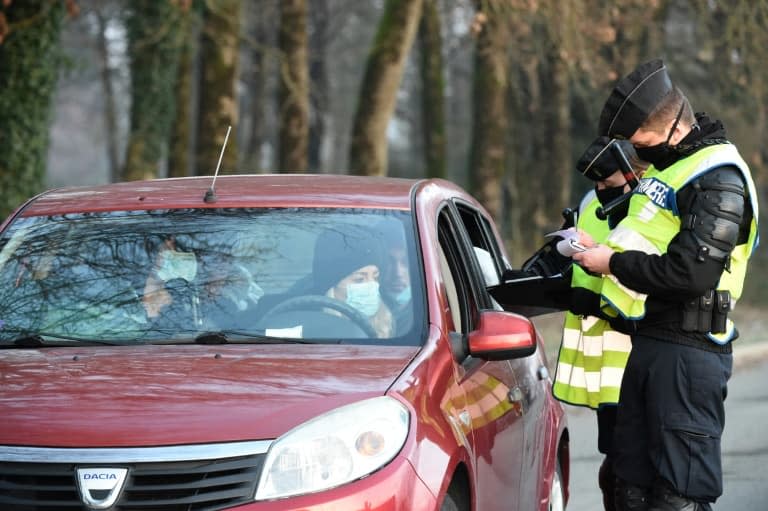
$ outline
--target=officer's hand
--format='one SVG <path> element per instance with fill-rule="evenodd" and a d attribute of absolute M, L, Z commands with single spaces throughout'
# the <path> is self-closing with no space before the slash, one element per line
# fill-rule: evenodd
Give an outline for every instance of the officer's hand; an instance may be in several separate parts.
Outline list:
<path fill-rule="evenodd" d="M 578 233 L 579 236 L 578 241 L 583 247 L 591 248 L 597 245 L 591 235 L 585 231 L 579 228 Z"/>
<path fill-rule="evenodd" d="M 610 269 L 609 264 L 611 256 L 614 254 L 614 250 L 605 245 L 597 245 L 585 251 L 576 253 L 572 259 L 584 268 L 593 273 L 608 275 L 610 274 Z"/>

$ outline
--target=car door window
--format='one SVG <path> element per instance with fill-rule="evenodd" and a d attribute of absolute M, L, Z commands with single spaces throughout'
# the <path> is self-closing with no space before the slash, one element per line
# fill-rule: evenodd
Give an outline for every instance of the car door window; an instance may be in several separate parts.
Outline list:
<path fill-rule="evenodd" d="M 439 246 L 440 268 L 444 283 L 450 311 L 455 331 L 462 332 L 461 308 L 459 304 L 458 293 L 445 252 L 442 247 Z"/>
<path fill-rule="evenodd" d="M 480 270 L 485 282 L 486 287 L 497 286 L 501 281 L 501 275 L 508 265 L 503 257 L 503 253 L 497 243 L 489 220 L 483 216 L 474 208 L 458 201 L 455 205 L 461 222 L 472 246 Z"/>
<path fill-rule="evenodd" d="M 440 246 L 441 269 L 451 312 L 454 322 L 454 331 L 462 333 L 467 333 L 473 329 L 477 321 L 478 306 L 471 282 L 472 268 L 463 249 L 459 234 L 449 209 L 445 208 L 440 214 L 438 224 L 438 234 Z"/>

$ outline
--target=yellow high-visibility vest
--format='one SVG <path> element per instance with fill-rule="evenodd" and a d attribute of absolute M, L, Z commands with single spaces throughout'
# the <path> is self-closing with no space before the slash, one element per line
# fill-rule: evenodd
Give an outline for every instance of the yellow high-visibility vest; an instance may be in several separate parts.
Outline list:
<path fill-rule="evenodd" d="M 741 296 L 748 260 L 758 243 L 758 222 L 759 215 L 756 190 L 748 166 L 731 143 L 708 146 L 677 162 L 662 172 L 652 166 L 648 168 L 631 198 L 628 214 L 611 233 L 605 243 L 616 251 L 635 250 L 658 255 L 666 253 L 668 244 L 680 230 L 682 221 L 676 203 L 677 192 L 691 181 L 720 166 L 731 165 L 739 168 L 746 182 L 753 213 L 748 240 L 734 248 L 730 255 L 730 269 L 723 273 L 717 285 L 718 290 L 730 291 L 732 305 Z M 630 319 L 639 319 L 645 316 L 645 303 L 647 296 L 626 287 L 613 274 L 602 278 L 601 294 L 603 309 L 609 315 L 618 315 Z M 719 344 L 723 344 L 733 339 L 736 331 L 730 318 L 724 334 L 709 334 L 710 339 Z"/>
<path fill-rule="evenodd" d="M 566 311 L 562 340 L 558 356 L 553 386 L 553 395 L 559 400 L 573 405 L 584 406 L 596 409 L 605 404 L 614 404 L 618 402 L 621 382 L 631 347 L 630 337 L 612 329 L 607 321 L 595 316 L 580 316 Z M 599 220 L 594 213 L 600 204 L 594 193 L 590 192 L 581 203 L 577 227 L 590 234 L 596 242 L 603 242 L 609 234 L 608 222 Z M 584 288 L 599 294 L 602 281 L 600 277 L 589 275 L 580 266 L 573 264 L 571 288 Z"/>

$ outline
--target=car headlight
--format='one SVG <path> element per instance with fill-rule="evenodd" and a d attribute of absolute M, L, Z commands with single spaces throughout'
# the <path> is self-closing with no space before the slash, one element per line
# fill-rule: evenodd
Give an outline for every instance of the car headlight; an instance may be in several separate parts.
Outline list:
<path fill-rule="evenodd" d="M 364 476 L 380 468 L 393 459 L 403 446 L 408 435 L 409 419 L 408 411 L 398 400 L 383 396 L 344 406 L 313 419 L 288 432 L 273 443 L 267 454 L 255 496 L 256 500 L 270 499 L 319 491 L 346 483 Z"/>

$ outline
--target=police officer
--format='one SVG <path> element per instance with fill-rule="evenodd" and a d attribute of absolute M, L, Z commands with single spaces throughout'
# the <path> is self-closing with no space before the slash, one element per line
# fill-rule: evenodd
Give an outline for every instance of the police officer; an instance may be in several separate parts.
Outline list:
<path fill-rule="evenodd" d="M 738 335 L 727 314 L 741 294 L 748 259 L 757 244 L 757 197 L 749 169 L 727 137 L 722 123 L 701 113 L 695 114 L 683 93 L 674 86 L 661 59 L 642 64 L 616 84 L 601 113 L 599 131 L 606 136 L 629 139 L 640 158 L 651 163 L 631 198 L 628 214 L 611 233 L 605 243 L 575 255 L 574 260 L 590 271 L 602 274 L 601 305 L 606 313 L 635 321 L 631 351 L 622 383 L 614 442 L 614 470 L 618 478 L 617 510 L 707 510 L 722 492 L 720 440 L 724 424 L 724 397 L 732 366 L 731 343 Z"/>
<path fill-rule="evenodd" d="M 631 349 L 630 337 L 614 329 L 609 322 L 610 318 L 601 313 L 599 305 L 601 276 L 590 274 L 575 264 L 572 268 L 569 309 L 565 315 L 562 340 L 558 356 L 552 394 L 559 400 L 571 405 L 588 407 L 596 411 L 598 430 L 598 450 L 605 456 L 597 476 L 602 495 L 605 511 L 614 511 L 614 477 L 612 469 L 613 437 L 619 391 L 624 368 Z M 645 167 L 638 162 L 631 144 L 627 141 L 620 141 L 603 136 L 596 139 L 587 149 L 577 163 L 577 170 L 595 183 L 595 187 L 586 194 L 579 205 L 576 226 L 581 232 L 589 234 L 593 241 L 604 242 L 612 228 L 627 214 L 628 200 L 622 203 L 620 198 L 632 190 L 624 172 L 631 171 L 641 174 Z M 621 170 L 619 150 L 624 156 L 626 163 L 635 162 L 635 169 Z M 607 215 L 598 215 L 598 211 L 610 204 L 616 204 Z M 630 180 L 636 184 L 634 173 Z"/>

